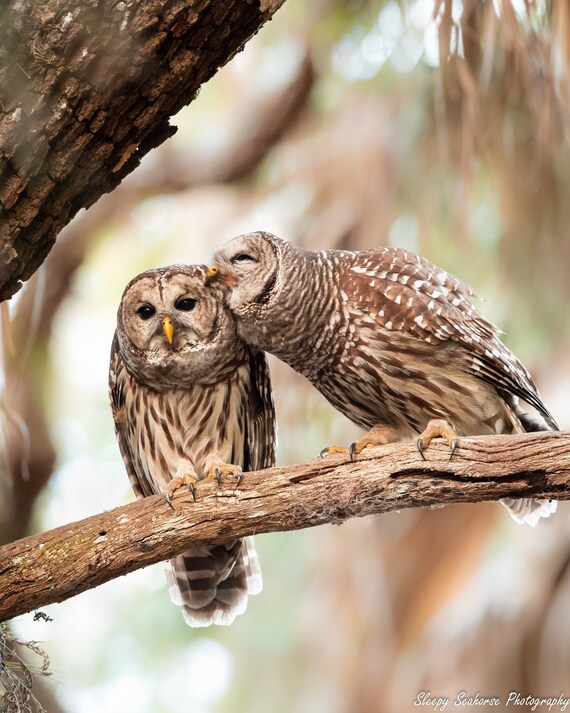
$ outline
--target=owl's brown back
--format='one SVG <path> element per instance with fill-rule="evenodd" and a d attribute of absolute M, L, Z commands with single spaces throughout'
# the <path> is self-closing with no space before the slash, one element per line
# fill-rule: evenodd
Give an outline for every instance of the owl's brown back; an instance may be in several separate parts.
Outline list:
<path fill-rule="evenodd" d="M 360 426 L 370 428 L 381 422 L 400 429 L 403 437 L 422 430 L 431 418 L 448 418 L 462 435 L 523 429 L 514 413 L 520 398 L 536 410 L 549 427 L 556 428 L 555 421 L 541 401 L 528 370 L 499 339 L 500 331 L 480 314 L 471 301 L 475 293 L 469 286 L 424 258 L 399 248 L 387 247 L 364 251 L 307 251 L 267 234 L 264 239 L 276 242 L 279 248 L 279 284 L 284 286 L 262 305 L 235 309 L 242 336 L 253 346 L 275 354 L 309 379 L 335 407 Z M 502 430 L 493 416 L 500 416 Z"/>

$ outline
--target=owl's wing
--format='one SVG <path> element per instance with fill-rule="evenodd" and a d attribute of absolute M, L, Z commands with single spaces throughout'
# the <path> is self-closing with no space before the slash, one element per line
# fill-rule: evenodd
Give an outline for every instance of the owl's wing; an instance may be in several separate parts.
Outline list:
<path fill-rule="evenodd" d="M 500 392 L 516 395 L 538 410 L 553 428 L 557 428 L 555 421 L 539 398 L 535 384 L 526 368 L 499 339 L 500 331 L 480 314 L 468 298 L 476 295 L 468 285 L 422 257 L 399 248 L 386 247 L 381 249 L 356 253 L 347 270 L 343 271 L 340 285 L 341 293 L 350 303 L 349 307 L 364 324 L 370 320 L 388 330 L 404 332 L 432 344 L 455 342 L 465 347 L 465 367 L 474 376 L 492 385 Z"/>
<path fill-rule="evenodd" d="M 276 430 L 276 419 L 273 395 L 268 364 L 265 353 L 249 351 L 250 384 L 249 405 L 246 411 L 245 428 L 245 442 L 244 471 L 258 470 L 275 466 Z"/>
<path fill-rule="evenodd" d="M 139 461 L 133 449 L 131 439 L 129 435 L 125 399 L 125 391 L 128 387 L 128 375 L 118 348 L 118 340 L 115 332 L 111 350 L 109 377 L 109 395 L 115 427 L 115 431 L 123 461 L 137 499 L 153 494 L 148 480 L 141 471 L 141 478 L 137 472 L 137 465 Z"/>

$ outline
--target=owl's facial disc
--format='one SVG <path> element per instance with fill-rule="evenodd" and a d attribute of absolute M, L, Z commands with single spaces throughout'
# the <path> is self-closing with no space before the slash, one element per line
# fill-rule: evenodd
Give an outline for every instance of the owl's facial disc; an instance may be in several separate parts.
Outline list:
<path fill-rule="evenodd" d="M 220 249 L 214 256 L 214 261 L 220 272 L 216 277 L 219 283 L 231 288 L 228 304 L 233 313 L 240 317 L 254 310 L 258 312 L 264 311 L 274 295 L 278 286 L 279 270 L 278 239 L 266 233 L 258 232 L 244 235 L 234 239 Z"/>
<path fill-rule="evenodd" d="M 154 360 L 194 347 L 208 335 L 208 324 L 213 320 L 212 304 L 214 299 L 207 300 L 204 285 L 204 272 L 195 277 L 172 269 L 163 274 L 159 271 L 152 271 L 140 277 L 124 295 L 121 317 L 131 344 L 138 351 L 151 353 Z"/>
<path fill-rule="evenodd" d="M 212 378 L 213 374 L 211 364 L 220 361 L 220 355 L 229 360 L 236 348 L 236 329 L 234 321 L 224 305 L 223 292 L 218 286 L 205 284 L 206 268 L 191 266 L 175 266 L 149 271 L 135 278 L 126 288 L 119 311 L 117 333 L 122 354 L 133 372 L 153 385 L 178 386 Z"/>

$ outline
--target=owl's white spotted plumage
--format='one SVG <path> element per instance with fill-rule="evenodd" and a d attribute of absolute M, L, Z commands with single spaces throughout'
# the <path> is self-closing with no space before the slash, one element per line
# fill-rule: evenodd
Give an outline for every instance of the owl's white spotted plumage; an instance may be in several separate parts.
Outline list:
<path fill-rule="evenodd" d="M 208 285 L 204 266 L 175 266 L 145 272 L 133 279 L 125 289 L 119 309 L 110 365 L 110 397 L 118 442 L 135 494 L 139 497 L 165 492 L 174 477 L 188 476 L 200 480 L 213 463 L 226 463 L 241 467 L 245 471 L 274 466 L 275 436 L 275 416 L 268 368 L 264 355 L 247 347 L 237 336 L 235 322 L 225 307 L 220 287 Z M 246 609 L 248 595 L 258 593 L 262 587 L 261 572 L 252 537 L 222 545 L 193 549 L 171 560 L 166 570 L 172 600 L 183 607 L 184 619 L 192 626 L 230 623 Z"/>
<path fill-rule="evenodd" d="M 230 241 L 217 252 L 213 261 L 221 268 L 219 278 L 223 283 L 224 271 L 232 277 L 232 290 L 227 302 L 237 321 L 239 334 L 253 347 L 271 352 L 305 376 L 340 411 L 364 429 L 380 428 L 391 432 L 391 440 L 407 439 L 422 432 L 433 418 L 449 422 L 460 436 L 558 429 L 554 419 L 543 404 L 527 369 L 499 339 L 500 331 L 479 313 L 469 298 L 475 296 L 470 287 L 426 259 L 400 248 L 386 247 L 363 251 L 307 251 L 268 233 L 250 233 Z M 504 501 L 516 521 L 532 524 L 555 510 L 555 503 L 530 499 Z M 523 401 L 536 412 L 530 415 L 522 406 Z"/>

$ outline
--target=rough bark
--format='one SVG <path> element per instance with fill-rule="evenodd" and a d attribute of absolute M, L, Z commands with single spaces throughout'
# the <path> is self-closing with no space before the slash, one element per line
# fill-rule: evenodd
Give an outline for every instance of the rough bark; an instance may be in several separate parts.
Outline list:
<path fill-rule="evenodd" d="M 340 456 L 314 460 L 304 464 L 247 474 L 237 493 L 231 483 L 223 483 L 219 490 L 214 482 L 202 483 L 198 490 L 198 502 L 193 502 L 189 493 L 177 494 L 172 510 L 162 496 L 155 496 L 31 537 L 0 547 L 0 620 L 5 620 L 53 602 L 58 602 L 126 573 L 170 557 L 192 547 L 259 533 L 293 530 L 328 523 L 342 523 L 345 519 L 414 507 L 429 507 L 458 502 L 476 502 L 510 496 L 570 499 L 570 434 L 541 433 L 518 436 L 462 439 L 456 455 L 450 461 L 448 447 L 439 440 L 430 445 L 427 462 L 420 459 L 414 444 L 396 444 L 368 451 L 353 463 Z"/>
<path fill-rule="evenodd" d="M 60 231 L 81 207 L 88 207 L 104 193 L 112 190 L 137 166 L 144 155 L 175 132 L 168 119 L 194 98 L 200 86 L 231 58 L 284 1 L 243 0 L 55 0 L 14 0 L 0 7 L 0 300 L 10 297 L 44 260 Z"/>

